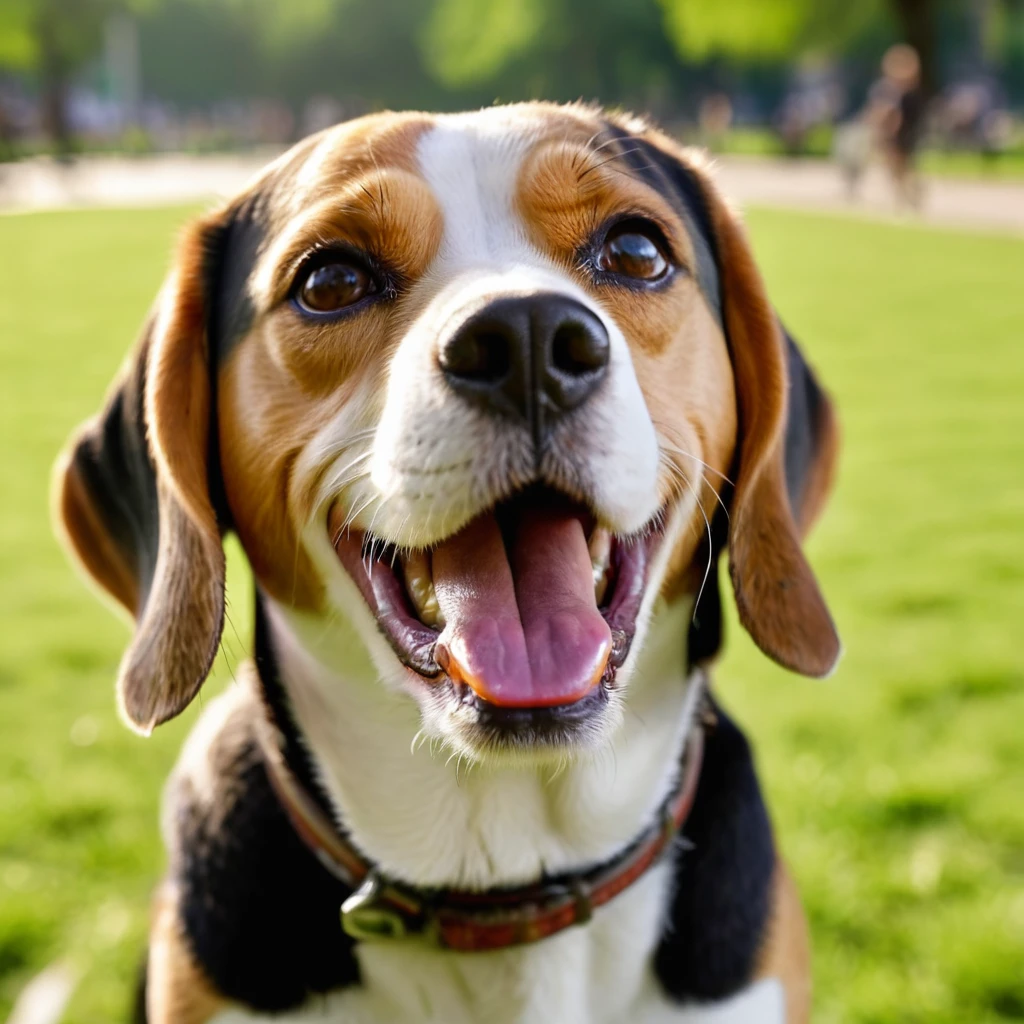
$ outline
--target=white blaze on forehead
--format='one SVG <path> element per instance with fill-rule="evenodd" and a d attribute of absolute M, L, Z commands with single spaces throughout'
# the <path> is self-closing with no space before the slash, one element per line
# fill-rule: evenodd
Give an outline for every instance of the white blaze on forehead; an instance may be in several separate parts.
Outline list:
<path fill-rule="evenodd" d="M 518 262 L 539 260 L 539 255 L 528 243 L 515 209 L 516 185 L 524 157 L 539 137 L 543 121 L 512 112 L 489 111 L 444 117 L 418 141 L 418 156 L 421 172 L 440 205 L 445 225 L 440 257 L 444 263 L 495 265 L 511 258 Z"/>

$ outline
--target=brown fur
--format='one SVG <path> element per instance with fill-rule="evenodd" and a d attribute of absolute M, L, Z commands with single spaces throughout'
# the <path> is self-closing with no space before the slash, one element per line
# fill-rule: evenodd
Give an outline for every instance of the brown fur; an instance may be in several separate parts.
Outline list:
<path fill-rule="evenodd" d="M 759 956 L 755 979 L 777 978 L 785 991 L 787 1024 L 805 1024 L 810 1018 L 812 986 L 811 980 L 810 945 L 807 924 L 797 888 L 784 862 L 779 859 L 773 884 L 772 912 L 765 941 Z"/>
<path fill-rule="evenodd" d="M 228 1001 L 216 991 L 195 962 L 188 948 L 177 917 L 178 898 L 173 886 L 165 883 L 155 898 L 147 967 L 146 1012 L 147 1024 L 205 1024 L 229 1006 Z"/>
<path fill-rule="evenodd" d="M 282 303 L 302 254 L 324 239 L 347 240 L 377 255 L 409 282 L 418 280 L 439 248 L 443 226 L 436 202 L 422 180 L 409 171 L 410 150 L 423 124 L 395 117 L 395 124 L 359 122 L 363 130 L 347 132 L 348 145 L 315 150 L 306 161 L 317 161 L 338 190 L 298 217 L 281 244 L 276 244 L 256 276 L 258 301 L 267 318 L 237 349 L 221 370 L 218 385 L 222 471 L 234 522 L 259 582 L 272 596 L 301 608 L 319 609 L 323 591 L 296 533 L 296 525 L 308 520 L 317 477 L 295 478 L 296 463 L 313 436 L 335 416 L 361 381 L 381 378 L 390 351 L 407 318 L 411 297 L 405 297 L 393 306 L 370 307 L 355 326 L 344 321 L 314 331 Z M 354 181 L 343 176 L 338 166 L 358 171 Z"/>

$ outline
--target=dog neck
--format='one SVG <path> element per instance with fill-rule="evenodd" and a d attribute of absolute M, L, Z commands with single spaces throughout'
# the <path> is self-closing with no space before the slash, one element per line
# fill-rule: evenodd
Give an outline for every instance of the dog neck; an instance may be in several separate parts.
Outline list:
<path fill-rule="evenodd" d="M 525 884 L 543 876 L 571 872 L 608 859 L 626 847 L 651 821 L 674 784 L 686 736 L 695 711 L 694 688 L 687 678 L 685 640 L 690 613 L 688 601 L 659 608 L 631 676 L 624 717 L 603 749 L 575 757 L 556 769 L 550 764 L 472 765 L 421 737 L 418 707 L 408 695 L 379 681 L 361 642 L 343 622 L 329 627 L 266 599 L 264 623 L 285 703 L 335 817 L 360 850 L 387 875 L 417 886 L 482 889 Z"/>

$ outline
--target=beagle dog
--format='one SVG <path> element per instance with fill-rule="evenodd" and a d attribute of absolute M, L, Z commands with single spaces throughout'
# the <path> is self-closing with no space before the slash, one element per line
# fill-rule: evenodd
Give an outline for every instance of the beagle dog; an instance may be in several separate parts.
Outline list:
<path fill-rule="evenodd" d="M 590 1022 L 803 1022 L 809 1014 L 808 940 L 797 892 L 777 852 L 746 739 L 706 689 L 722 634 L 717 559 L 725 548 L 741 623 L 768 657 L 801 674 L 823 677 L 836 665 L 840 642 L 800 544 L 829 491 L 838 443 L 833 409 L 770 304 L 743 229 L 700 158 L 641 120 L 584 107 L 529 103 L 464 114 L 382 113 L 343 124 L 298 143 L 225 206 L 190 225 L 140 340 L 101 412 L 75 435 L 57 468 L 56 509 L 63 536 L 85 570 L 136 622 L 117 680 L 122 717 L 142 734 L 182 712 L 198 693 L 218 650 L 225 612 L 224 534 L 237 534 L 255 577 L 254 657 L 228 691 L 204 708 L 167 788 L 163 825 L 170 866 L 157 896 L 138 1019 L 160 1024 L 286 1021 L 586 1024 Z"/>

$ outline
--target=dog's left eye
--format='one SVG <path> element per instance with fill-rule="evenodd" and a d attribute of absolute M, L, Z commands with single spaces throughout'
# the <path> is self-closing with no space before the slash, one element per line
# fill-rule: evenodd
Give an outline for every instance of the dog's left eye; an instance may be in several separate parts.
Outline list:
<path fill-rule="evenodd" d="M 296 302 L 304 311 L 321 314 L 339 311 L 354 304 L 377 290 L 375 281 L 367 269 L 354 262 L 340 259 L 318 264 L 302 276 L 294 293 Z"/>
<path fill-rule="evenodd" d="M 651 282 L 659 280 L 668 273 L 669 263 L 657 241 L 649 234 L 635 226 L 626 225 L 615 229 L 606 237 L 598 258 L 598 266 L 603 271 L 639 280 Z"/>

